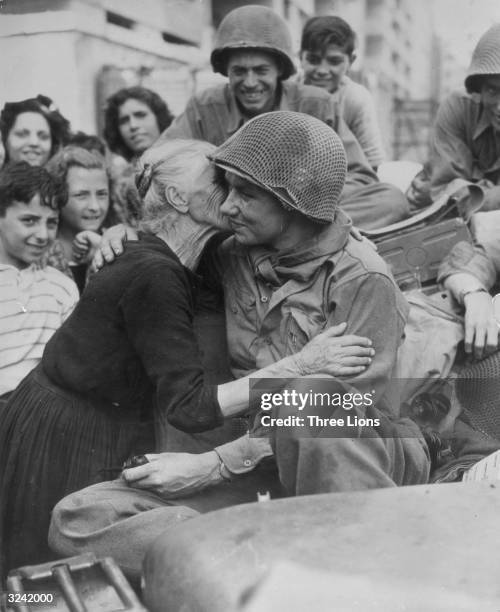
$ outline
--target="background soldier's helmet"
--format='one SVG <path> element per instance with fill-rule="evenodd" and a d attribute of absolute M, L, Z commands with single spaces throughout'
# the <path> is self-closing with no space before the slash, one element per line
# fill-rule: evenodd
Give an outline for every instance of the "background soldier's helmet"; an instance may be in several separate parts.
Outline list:
<path fill-rule="evenodd" d="M 258 185 L 276 197 L 285 208 L 298 211 L 310 219 L 325 223 L 333 221 L 345 180 L 347 165 L 344 147 L 338 135 L 325 123 L 309 115 L 290 111 L 277 111 L 259 115 L 245 124 L 210 156 L 216 165 L 224 170 L 232 172 Z"/>
<path fill-rule="evenodd" d="M 227 66 L 228 56 L 231 50 L 261 50 L 272 54 L 276 57 L 281 68 L 280 79 L 287 79 L 297 71 L 293 59 L 293 49 L 291 36 L 287 24 L 277 13 L 266 7 L 254 5 L 248 5 L 236 9 L 227 14 L 217 30 L 214 49 L 211 55 L 211 63 L 214 71 L 227 76 Z"/>
<path fill-rule="evenodd" d="M 469 93 L 479 93 L 481 89 L 481 77 L 488 75 L 500 75 L 500 24 L 495 24 L 486 31 L 480 39 L 474 50 L 470 66 L 465 81 L 465 87 Z"/>

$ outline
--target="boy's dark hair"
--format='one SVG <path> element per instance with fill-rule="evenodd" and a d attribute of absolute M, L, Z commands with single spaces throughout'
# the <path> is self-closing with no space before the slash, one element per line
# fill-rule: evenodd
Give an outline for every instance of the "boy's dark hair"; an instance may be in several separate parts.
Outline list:
<path fill-rule="evenodd" d="M 0 217 L 5 216 L 6 210 L 16 201 L 28 204 L 36 194 L 40 195 L 41 204 L 55 210 L 59 210 L 61 206 L 61 198 L 58 197 L 59 191 L 59 185 L 43 167 L 33 166 L 24 161 L 6 164 L 0 171 Z"/>
<path fill-rule="evenodd" d="M 302 33 L 301 44 L 301 51 L 319 51 L 324 52 L 329 45 L 335 45 L 342 48 L 347 55 L 352 55 L 355 49 L 356 37 L 355 33 L 347 22 L 341 18 L 336 16 L 316 16 L 308 20 L 305 25 Z"/>
<path fill-rule="evenodd" d="M 173 117 L 167 105 L 157 93 L 149 89 L 135 85 L 134 87 L 126 88 L 120 90 L 108 98 L 105 110 L 105 114 L 104 137 L 110 150 L 122 156 L 127 160 L 131 160 L 134 154 L 124 142 L 121 136 L 119 128 L 119 109 L 128 99 L 134 99 L 145 104 L 149 107 L 156 117 L 157 122 L 160 134 L 171 124 Z"/>

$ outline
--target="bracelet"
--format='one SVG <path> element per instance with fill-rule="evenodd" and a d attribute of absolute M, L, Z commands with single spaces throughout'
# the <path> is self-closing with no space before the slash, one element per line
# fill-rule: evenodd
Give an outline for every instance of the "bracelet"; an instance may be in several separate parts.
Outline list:
<path fill-rule="evenodd" d="M 473 293 L 485 293 L 489 294 L 489 293 L 486 288 L 480 287 L 482 288 L 478 288 L 467 290 L 460 292 L 459 296 L 461 304 L 464 305 L 464 301 L 466 296 Z"/>
<path fill-rule="evenodd" d="M 227 467 L 225 465 L 222 458 L 217 450 L 218 449 L 213 449 L 217 456 L 219 460 L 219 473 L 222 479 L 227 482 L 231 481 L 232 479 L 230 475 L 231 474 Z"/>

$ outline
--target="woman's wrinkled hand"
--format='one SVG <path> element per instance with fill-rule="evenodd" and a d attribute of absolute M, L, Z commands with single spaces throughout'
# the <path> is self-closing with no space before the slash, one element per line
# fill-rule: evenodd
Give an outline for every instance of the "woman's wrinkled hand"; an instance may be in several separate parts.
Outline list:
<path fill-rule="evenodd" d="M 322 374 L 333 376 L 352 376 L 364 372 L 370 365 L 375 352 L 370 339 L 355 335 L 343 335 L 348 324 L 343 323 L 331 327 L 314 338 L 298 353 L 294 356 L 300 371 L 301 375 Z"/>
<path fill-rule="evenodd" d="M 219 483 L 223 480 L 219 467 L 219 456 L 213 451 L 199 454 L 167 452 L 158 454 L 147 454 L 148 463 L 137 467 L 123 470 L 122 477 L 128 485 L 135 488 L 149 490 L 166 499 L 170 499 L 195 493 L 210 485 Z"/>
<path fill-rule="evenodd" d="M 112 263 L 116 257 L 123 253 L 123 246 L 127 240 L 137 240 L 137 232 L 132 228 L 128 227 L 123 224 L 119 224 L 106 230 L 101 237 L 100 245 L 95 253 L 92 264 L 92 270 L 96 271 L 100 269 L 107 263 Z"/>
<path fill-rule="evenodd" d="M 485 292 L 474 292 L 466 295 L 464 299 L 465 313 L 464 322 L 465 328 L 464 345 L 465 353 L 472 354 L 475 359 L 481 359 L 486 357 L 498 349 L 498 343 L 499 327 L 495 318 L 493 303 L 490 295 Z"/>

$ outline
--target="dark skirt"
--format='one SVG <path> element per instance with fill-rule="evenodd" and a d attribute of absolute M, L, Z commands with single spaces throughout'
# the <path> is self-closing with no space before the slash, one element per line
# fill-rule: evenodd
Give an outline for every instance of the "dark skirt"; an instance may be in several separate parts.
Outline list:
<path fill-rule="evenodd" d="M 92 402 L 85 398 L 57 387 L 47 377 L 40 365 L 22 381 L 0 413 L 0 549 L 4 558 L 0 568 L 2 574 L 15 567 L 47 561 L 52 557 L 47 544 L 47 536 L 52 507 L 65 495 L 93 483 L 114 478 L 116 474 L 105 470 L 118 467 L 131 455 L 150 452 L 155 448 L 152 423 L 142 421 L 138 411 L 126 411 L 108 403 Z"/>

